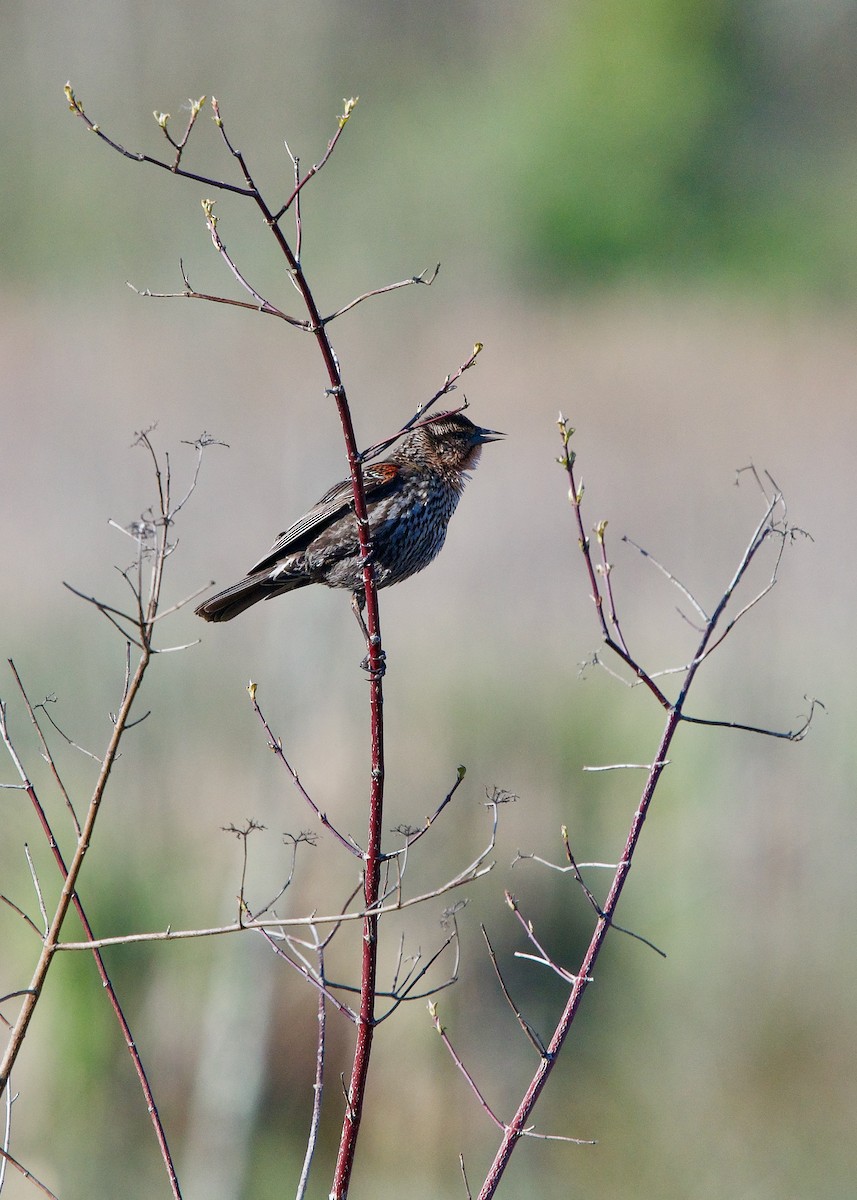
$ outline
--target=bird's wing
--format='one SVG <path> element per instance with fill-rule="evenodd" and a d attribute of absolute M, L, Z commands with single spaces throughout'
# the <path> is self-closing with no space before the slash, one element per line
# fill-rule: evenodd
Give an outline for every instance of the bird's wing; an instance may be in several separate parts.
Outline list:
<path fill-rule="evenodd" d="M 249 570 L 248 576 L 273 566 L 285 556 L 304 550 L 314 538 L 341 516 L 353 508 L 353 493 L 351 479 L 335 485 L 300 519 L 279 535 L 268 553 Z M 390 489 L 399 474 L 400 467 L 393 462 L 383 461 L 363 467 L 364 492 L 367 500 L 378 499 Z"/>

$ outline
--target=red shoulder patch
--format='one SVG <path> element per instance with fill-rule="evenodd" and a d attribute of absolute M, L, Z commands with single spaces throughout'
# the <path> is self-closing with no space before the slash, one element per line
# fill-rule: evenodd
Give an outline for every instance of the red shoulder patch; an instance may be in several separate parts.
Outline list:
<path fill-rule="evenodd" d="M 373 486 L 379 486 L 393 481 L 399 473 L 399 468 L 395 463 L 382 461 L 370 465 L 363 470 L 365 484 Z"/>

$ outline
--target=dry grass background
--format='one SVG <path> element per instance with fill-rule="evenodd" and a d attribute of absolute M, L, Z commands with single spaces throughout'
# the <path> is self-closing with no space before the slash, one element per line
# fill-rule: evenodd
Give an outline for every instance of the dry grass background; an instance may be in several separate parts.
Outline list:
<path fill-rule="evenodd" d="M 787 552 L 777 590 L 727 641 L 700 681 L 693 712 L 789 728 L 815 694 L 828 705 L 801 746 L 715 731 L 685 730 L 647 828 L 620 917 L 668 951 L 665 963 L 626 938 L 609 945 L 564 1063 L 539 1110 L 539 1128 L 599 1138 L 593 1148 L 523 1146 L 506 1185 L 506 1196 L 847 1197 L 853 1182 L 855 904 L 852 458 L 857 440 L 854 310 L 788 302 L 775 309 L 724 293 L 634 289 L 578 300 L 524 296 L 479 269 L 478 247 L 445 266 L 437 285 L 371 302 L 334 329 L 363 442 L 386 435 L 482 340 L 486 349 L 464 387 L 476 420 L 508 432 L 507 442 L 487 448 L 436 565 L 383 598 L 389 742 L 389 824 L 421 819 L 467 763 L 462 801 L 425 843 L 414 879 L 433 882 L 454 870 L 485 840 L 484 788 L 507 786 L 521 798 L 505 815 L 494 876 L 475 889 L 463 920 L 464 978 L 441 1002 L 446 1023 L 503 1112 L 532 1066 L 492 983 L 475 924 L 484 919 L 505 955 L 520 947 L 501 893 L 511 886 L 557 951 L 573 964 L 589 932 L 584 902 L 567 883 L 511 860 L 518 847 L 559 859 L 558 826 L 568 824 L 581 859 L 616 855 L 635 803 L 635 777 L 584 777 L 584 763 L 650 758 L 662 718 L 641 694 L 577 669 L 597 640 L 557 456 L 556 409 L 572 418 L 590 522 L 606 517 L 626 635 L 651 667 L 680 663 L 694 641 L 665 582 L 619 541 L 624 532 L 643 544 L 709 604 L 720 594 L 762 509 L 757 494 L 734 470 L 751 461 L 770 470 L 788 497 L 791 519 L 814 536 Z M 122 645 L 60 582 L 119 599 L 127 548 L 107 519 L 130 522 L 151 500 L 151 472 L 132 435 L 152 422 L 179 478 L 193 457 L 179 442 L 208 429 L 231 447 L 210 450 L 169 571 L 168 601 L 243 570 L 344 469 L 337 427 L 311 343 L 268 320 L 172 301 L 140 301 L 122 283 L 161 286 L 160 264 L 192 249 L 196 270 L 221 283 L 187 196 L 115 159 L 98 164 L 88 142 L 79 161 L 101 184 L 84 203 L 107 212 L 133 190 L 155 241 L 100 258 L 94 279 L 75 265 L 68 211 L 45 237 L 71 265 L 50 284 L 8 278 L 0 302 L 0 512 L 2 653 L 15 659 L 34 700 L 56 692 L 55 718 L 83 745 L 102 746 L 122 680 Z M 266 749 L 243 690 L 249 677 L 317 801 L 359 837 L 368 767 L 360 644 L 343 596 L 314 589 L 254 610 L 230 627 L 203 629 L 188 610 L 171 619 L 169 641 L 202 643 L 156 662 L 144 698 L 153 715 L 128 738 L 81 887 L 96 928 L 106 932 L 214 923 L 232 917 L 240 849 L 220 828 L 252 816 L 269 828 L 252 843 L 252 889 L 264 897 L 284 870 L 278 833 L 310 824 Z M 115 953 L 109 958 L 173 1135 L 188 1197 L 288 1195 L 305 1135 L 314 1030 L 313 999 L 249 938 Z M 64 1197 L 166 1194 L 145 1113 L 88 962 L 58 963 L 16 1073 L 15 1152 Z M 420 1005 L 383 1029 L 354 1195 L 460 1196 L 456 1152 L 464 1145 L 474 1180 L 496 1140 L 438 1045 Z M 3 793 L 2 890 L 29 905 L 22 841 L 51 869 L 15 792 Z M 322 845 L 304 856 L 293 905 L 330 905 L 334 856 Z M 58 99 L 66 73 L 97 70 L 94 51 L 52 43 L 42 56 L 24 39 Z M 2 929 L 3 990 L 21 985 L 33 946 L 8 916 Z M 543 1029 L 562 999 L 551 983 L 518 966 L 512 979 Z M 36 779 L 49 787 L 7 680 L 0 688 Z M 437 936 L 438 908 L 402 924 L 426 950 Z M 176 47 L 156 86 L 187 92 Z M 406 261 L 390 278 L 425 265 L 397 226 Z M 91 764 L 68 757 L 68 777 L 85 789 Z M 340 299 L 335 262 L 323 259 L 323 286 Z M 333 1022 L 337 1074 L 349 1039 Z M 344 288 L 374 286 L 352 263 Z M 82 180 L 65 178 L 57 194 L 76 196 Z M 32 1194 L 11 1177 L 9 1196 Z M 360 213 L 357 229 L 385 217 Z"/>

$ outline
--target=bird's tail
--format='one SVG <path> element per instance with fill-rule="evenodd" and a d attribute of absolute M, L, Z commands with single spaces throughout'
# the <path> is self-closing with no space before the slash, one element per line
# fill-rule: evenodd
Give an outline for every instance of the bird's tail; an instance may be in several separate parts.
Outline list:
<path fill-rule="evenodd" d="M 270 569 L 251 574 L 232 586 L 218 593 L 198 606 L 195 611 L 198 616 L 209 622 L 220 622 L 229 621 L 259 601 L 290 591 L 308 584 L 312 580 L 305 578 L 272 578 Z"/>

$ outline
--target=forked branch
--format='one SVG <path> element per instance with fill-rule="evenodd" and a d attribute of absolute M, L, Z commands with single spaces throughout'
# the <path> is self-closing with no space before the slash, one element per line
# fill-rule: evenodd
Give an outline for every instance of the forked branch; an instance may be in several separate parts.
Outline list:
<path fill-rule="evenodd" d="M 775 582 L 784 545 L 793 539 L 795 530 L 787 524 L 782 494 L 776 489 L 766 499 L 765 510 L 733 575 L 709 617 L 684 586 L 676 584 L 694 605 L 703 623 L 694 655 L 684 671 L 676 701 L 670 701 L 631 652 L 621 630 L 605 545 L 606 521 L 596 525 L 595 535 L 600 561 L 594 561 L 592 538 L 586 533 L 582 515 L 583 488 L 575 473 L 575 454 L 570 445 L 574 430 L 561 415 L 559 423 L 563 452 L 558 460 L 566 473 L 584 564 L 604 643 L 648 689 L 666 711 L 666 721 L 622 850 L 606 900 L 602 906 L 584 883 L 563 830 L 569 866 L 596 914 L 596 925 L 586 951 L 574 975 L 568 999 L 533 1076 L 511 1121 L 505 1126 L 500 1145 L 479 1193 L 479 1200 L 493 1197 L 519 1139 L 527 1133 L 531 1114 L 570 1031 L 604 943 L 609 932 L 661 774 L 668 764 L 670 746 L 682 720 L 725 726 L 796 741 L 805 735 L 814 711 L 798 729 L 787 733 L 727 721 L 713 722 L 684 716 L 684 706 L 698 670 L 731 629 L 767 594 Z M 753 562 L 771 537 L 779 542 L 768 585 L 721 628 L 726 613 Z M 564 974 L 537 939 L 529 922 L 524 921 L 512 897 L 509 902 L 537 950 L 537 960 Z M 528 1032 L 522 1014 L 518 1020 Z"/>

